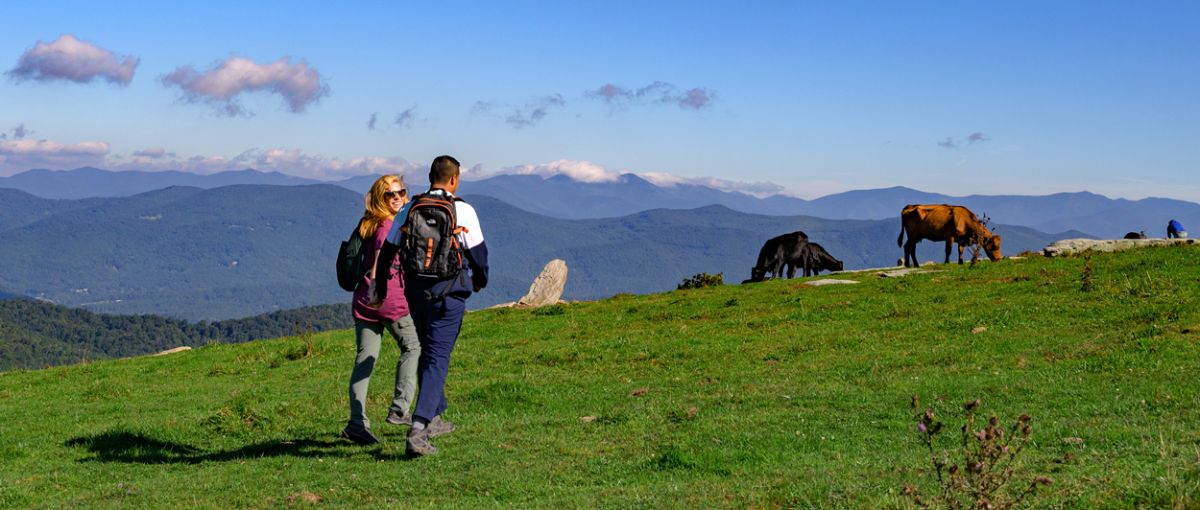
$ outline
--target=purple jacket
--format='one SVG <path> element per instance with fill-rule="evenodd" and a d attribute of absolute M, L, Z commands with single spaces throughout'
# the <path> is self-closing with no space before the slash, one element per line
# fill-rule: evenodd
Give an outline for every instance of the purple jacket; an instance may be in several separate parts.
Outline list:
<path fill-rule="evenodd" d="M 354 319 L 372 322 L 393 322 L 409 314 L 409 307 L 404 295 L 404 286 L 399 262 L 398 254 L 389 266 L 389 273 L 384 284 L 384 278 L 378 278 L 377 285 L 387 285 L 386 297 L 378 308 L 369 307 L 371 297 L 368 293 L 370 286 L 370 275 L 364 275 L 363 280 L 353 294 L 352 307 Z M 373 236 L 365 240 L 365 267 L 376 267 L 376 255 L 383 246 L 388 232 L 392 225 L 392 219 L 381 222 Z"/>

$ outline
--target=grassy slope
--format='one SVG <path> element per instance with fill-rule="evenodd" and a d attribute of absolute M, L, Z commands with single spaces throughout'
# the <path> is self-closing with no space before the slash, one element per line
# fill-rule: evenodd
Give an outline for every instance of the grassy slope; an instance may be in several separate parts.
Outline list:
<path fill-rule="evenodd" d="M 354 350 L 351 330 L 317 334 L 309 357 L 300 338 L 208 347 L 170 357 L 117 360 L 0 375 L 0 501 L 0 507 L 244 507 L 317 506 L 427 506 L 814 507 L 897 507 L 901 485 L 923 480 L 924 457 L 915 437 L 908 397 L 918 393 L 946 418 L 964 400 L 982 397 L 985 410 L 1009 419 L 1025 411 L 1034 416 L 1035 442 L 1025 459 L 1057 482 L 1034 505 L 1076 508 L 1200 506 L 1200 286 L 1199 247 L 1171 247 L 1092 257 L 1092 292 L 1080 291 L 1085 259 L 1025 259 L 975 267 L 943 266 L 936 272 L 889 280 L 858 273 L 859 285 L 803 287 L 795 280 L 638 296 L 535 310 L 494 310 L 470 313 L 451 368 L 449 417 L 460 431 L 436 441 L 442 454 L 409 462 L 403 458 L 403 430 L 382 423 L 397 350 L 387 345 L 368 408 L 386 442 L 378 447 L 355 447 L 334 437 L 346 415 L 345 384 Z"/>

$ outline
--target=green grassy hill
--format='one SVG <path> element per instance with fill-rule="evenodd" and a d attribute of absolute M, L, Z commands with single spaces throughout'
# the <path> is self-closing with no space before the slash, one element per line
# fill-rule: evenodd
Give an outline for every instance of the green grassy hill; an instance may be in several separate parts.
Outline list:
<path fill-rule="evenodd" d="M 392 368 L 377 371 L 368 410 L 384 444 L 360 448 L 335 437 L 346 419 L 346 384 L 355 347 L 348 330 L 237 345 L 214 345 L 166 357 L 120 359 L 0 376 L 0 508 L 371 507 L 903 508 L 902 486 L 911 483 L 930 493 L 929 457 L 918 440 L 909 397 L 917 394 L 945 420 L 952 433 L 939 436 L 938 448 L 953 448 L 960 403 L 976 398 L 1006 422 L 1025 412 L 1032 416 L 1033 440 L 1021 458 L 1019 484 L 1044 474 L 1055 482 L 1027 501 L 1033 508 L 1196 508 L 1200 503 L 1200 286 L 1199 247 L 1177 246 L 1081 258 L 1012 260 L 969 267 L 952 265 L 901 278 L 881 278 L 872 272 L 842 275 L 860 284 L 809 287 L 796 280 L 632 296 L 531 310 L 497 309 L 470 313 L 453 361 L 448 391 L 457 432 L 436 441 L 441 454 L 412 461 L 403 457 L 403 430 L 383 423 Z M 394 366 L 398 349 L 387 345 L 380 367 Z"/>

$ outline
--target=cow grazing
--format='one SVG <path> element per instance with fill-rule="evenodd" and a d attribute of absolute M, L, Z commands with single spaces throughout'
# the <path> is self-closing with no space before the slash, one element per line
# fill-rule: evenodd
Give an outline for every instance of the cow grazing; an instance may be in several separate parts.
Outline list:
<path fill-rule="evenodd" d="M 946 241 L 944 263 L 949 263 L 952 243 L 958 243 L 958 263 L 963 264 L 963 250 L 966 245 L 980 244 L 990 260 L 998 260 L 1002 257 L 1000 249 L 1001 237 L 990 232 L 969 209 L 958 205 L 906 205 L 901 212 L 902 228 L 897 244 L 904 247 L 904 266 L 919 266 L 915 252 L 917 243 L 922 240 Z M 903 240 L 907 234 L 908 240 Z"/>
<path fill-rule="evenodd" d="M 1129 232 L 1125 234 L 1124 239 L 1146 239 L 1147 237 L 1144 231 L 1140 231 L 1138 232 Z"/>
<path fill-rule="evenodd" d="M 821 270 L 830 271 L 842 271 L 844 268 L 843 262 L 835 258 L 819 244 L 809 242 L 803 250 L 802 257 L 803 276 L 817 276 Z M 791 278 L 794 274 L 795 270 L 794 266 L 789 268 L 788 277 Z"/>
<path fill-rule="evenodd" d="M 742 283 L 763 281 L 768 278 L 768 274 L 775 278 L 781 277 L 788 261 L 796 261 L 800 259 L 803 248 L 807 245 L 807 235 L 801 231 L 797 231 L 768 239 L 760 250 L 757 261 L 751 272 L 751 278 Z M 790 272 L 789 278 L 794 276 L 794 265 Z"/>

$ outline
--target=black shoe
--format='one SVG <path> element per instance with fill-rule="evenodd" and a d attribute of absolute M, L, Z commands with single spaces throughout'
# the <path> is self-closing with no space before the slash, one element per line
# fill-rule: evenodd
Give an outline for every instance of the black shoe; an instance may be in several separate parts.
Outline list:
<path fill-rule="evenodd" d="M 406 441 L 406 454 L 412 457 L 416 457 L 436 454 L 438 450 L 429 440 L 430 436 L 428 428 L 422 429 L 409 429 Z"/>
<path fill-rule="evenodd" d="M 379 443 L 379 440 L 365 427 L 348 425 L 341 433 L 341 437 L 360 445 L 369 445 Z"/>
<path fill-rule="evenodd" d="M 427 428 L 430 437 L 436 437 L 446 435 L 456 430 L 455 424 L 451 422 L 443 420 L 441 416 L 434 416 L 433 420 L 428 423 Z"/>
<path fill-rule="evenodd" d="M 411 426 L 412 422 L 412 414 L 403 414 L 392 409 L 385 420 L 388 424 L 397 425 L 407 425 Z"/>

